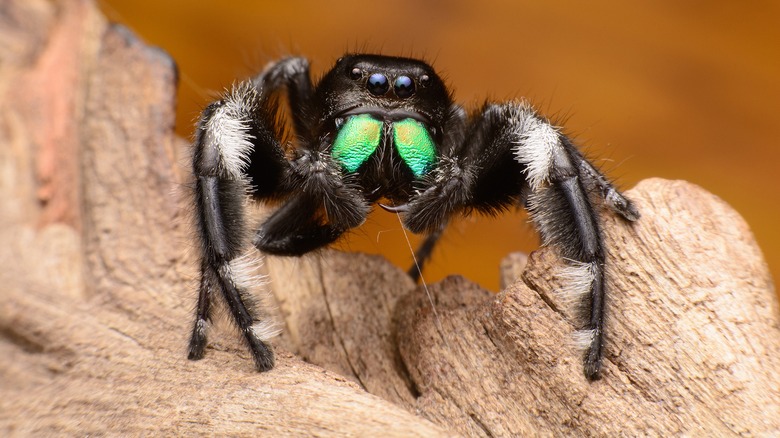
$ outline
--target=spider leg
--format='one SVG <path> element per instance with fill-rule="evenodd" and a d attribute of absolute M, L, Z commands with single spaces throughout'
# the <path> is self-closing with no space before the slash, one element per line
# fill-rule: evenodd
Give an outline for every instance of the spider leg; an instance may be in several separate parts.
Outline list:
<path fill-rule="evenodd" d="M 252 279 L 246 277 L 246 262 L 241 256 L 246 251 L 249 235 L 246 224 L 244 206 L 251 182 L 255 184 L 253 195 L 257 198 L 280 196 L 290 191 L 286 185 L 289 166 L 279 139 L 281 135 L 275 117 L 278 107 L 275 94 L 281 86 L 287 86 L 290 102 L 300 104 L 311 91 L 307 62 L 301 58 L 289 58 L 270 65 L 257 79 L 240 83 L 204 110 L 198 123 L 193 149 L 193 171 L 195 178 L 196 227 L 201 241 L 201 277 L 198 302 L 189 347 L 188 358 L 192 360 L 202 359 L 207 343 L 207 331 L 214 295 L 219 293 L 223 297 L 252 354 L 256 368 L 260 371 L 271 369 L 274 364 L 273 351 L 266 342 L 275 333 L 254 302 L 248 290 Z M 296 117 L 293 122 L 306 129 L 304 117 Z"/>
<path fill-rule="evenodd" d="M 561 272 L 569 284 L 564 292 L 582 303 L 585 323 L 576 340 L 585 351 L 584 364 L 586 377 L 592 380 L 600 377 L 604 331 L 604 269 L 605 255 L 596 212 L 588 195 L 586 184 L 594 184 L 616 192 L 599 173 L 581 173 L 580 169 L 593 169 L 564 135 L 526 104 L 510 105 L 505 106 L 508 120 L 516 120 L 516 143 L 513 149 L 517 161 L 525 166 L 526 179 L 530 189 L 527 202 L 531 218 L 540 232 L 544 243 L 556 246 L 569 265 Z M 618 212 L 631 216 L 633 207 L 627 203 L 627 208 Z"/>
<path fill-rule="evenodd" d="M 420 280 L 422 273 L 424 267 L 430 259 L 434 249 L 446 228 L 446 223 L 439 228 L 426 236 L 422 243 L 418 247 L 414 254 L 415 262 L 409 269 L 407 273 L 412 279 L 416 283 Z"/>
<path fill-rule="evenodd" d="M 639 219 L 640 213 L 633 203 L 619 192 L 602 173 L 596 170 L 592 163 L 585 159 L 573 145 L 564 137 L 565 143 L 568 143 L 567 147 L 570 151 L 574 151 L 573 158 L 579 162 L 580 175 L 587 188 L 594 187 L 600 192 L 605 204 L 612 210 L 620 215 L 625 219 L 631 221 L 635 221 Z"/>
<path fill-rule="evenodd" d="M 583 328 L 577 334 L 576 340 L 579 346 L 585 350 L 585 374 L 590 379 L 597 379 L 600 372 L 603 340 L 604 286 L 604 265 L 605 257 L 596 214 L 574 168 L 567 164 L 560 163 L 561 167 L 556 170 L 557 175 L 551 178 L 549 186 L 533 191 L 529 199 L 529 209 L 532 219 L 539 230 L 545 243 L 556 246 L 567 261 L 568 266 L 559 273 L 569 283 L 563 291 L 570 299 L 582 301 L 586 321 Z"/>
<path fill-rule="evenodd" d="M 223 98 L 207 107 L 200 119 L 194 144 L 193 168 L 196 179 L 195 183 L 197 226 L 202 248 L 200 292 L 188 355 L 189 359 L 196 360 L 205 356 L 206 331 L 210 317 L 211 300 L 216 291 L 220 292 L 252 353 L 258 371 L 273 368 L 273 352 L 263 339 L 269 329 L 258 317 L 250 296 L 241 277 L 242 272 L 239 260 L 246 247 L 247 234 L 244 213 L 245 198 L 249 187 L 244 172 L 255 142 L 261 141 L 275 143 L 275 134 L 256 119 L 258 95 L 250 85 L 245 83 L 236 87 Z M 273 159 L 264 165 L 274 171 Z M 277 167 L 282 165 L 282 157 L 277 157 Z M 278 175 L 281 169 L 275 169 Z"/>
<path fill-rule="evenodd" d="M 426 189 L 414 197 L 406 207 L 405 223 L 411 231 L 436 230 L 452 213 L 474 209 L 491 215 L 518 203 L 526 203 L 532 220 L 541 234 L 544 244 L 556 246 L 569 265 L 562 272 L 570 284 L 566 291 L 580 302 L 585 314 L 583 328 L 578 334 L 577 341 L 585 350 L 585 374 L 590 380 L 599 378 L 603 338 L 604 284 L 604 252 L 596 214 L 586 189 L 595 187 L 602 191 L 606 205 L 628 219 L 637 218 L 638 213 L 631 203 L 621 195 L 582 156 L 568 139 L 524 102 L 512 102 L 500 105 L 488 104 L 472 118 L 459 145 L 448 148 Z"/>
<path fill-rule="evenodd" d="M 311 120 L 305 116 L 310 115 L 310 105 L 313 88 L 309 73 L 309 63 L 306 58 L 296 57 L 288 57 L 268 64 L 263 71 L 250 81 L 261 94 L 272 94 L 286 86 L 286 95 L 290 108 L 294 109 L 291 113 L 294 129 L 298 135 L 310 138 L 312 130 Z"/>
<path fill-rule="evenodd" d="M 322 247 L 335 241 L 346 231 L 329 223 L 323 223 L 320 213 L 321 207 L 314 199 L 304 196 L 299 196 L 292 199 L 280 207 L 262 224 L 253 241 L 254 245 L 263 252 L 276 255 L 293 256 L 299 256 Z"/>
<path fill-rule="evenodd" d="M 346 231 L 363 223 L 370 209 L 370 205 L 357 185 L 341 172 L 339 165 L 326 153 L 306 148 L 302 148 L 297 151 L 298 157 L 289 162 L 288 184 L 292 191 L 291 197 L 260 226 L 253 241 L 256 247 L 262 251 L 277 255 L 298 256 L 322 247 L 335 241 Z"/>

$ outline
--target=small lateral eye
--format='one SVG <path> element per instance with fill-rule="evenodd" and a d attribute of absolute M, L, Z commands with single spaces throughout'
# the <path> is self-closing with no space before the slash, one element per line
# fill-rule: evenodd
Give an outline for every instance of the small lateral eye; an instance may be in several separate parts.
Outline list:
<path fill-rule="evenodd" d="M 419 82 L 422 87 L 427 86 L 430 82 L 430 77 L 426 74 L 424 74 L 419 77 Z"/>
<path fill-rule="evenodd" d="M 361 69 L 357 67 L 353 67 L 355 68 L 352 68 L 349 74 L 350 78 L 354 80 L 356 80 L 360 79 L 363 75 L 363 73 Z"/>
<path fill-rule="evenodd" d="M 397 97 L 402 98 L 406 98 L 414 94 L 415 90 L 415 85 L 413 80 L 407 76 L 403 75 L 396 78 L 394 85 L 394 91 Z"/>
<path fill-rule="evenodd" d="M 386 76 L 380 73 L 373 73 L 368 79 L 366 86 L 369 91 L 370 92 L 375 95 L 378 96 L 384 95 L 389 89 L 389 82 Z"/>

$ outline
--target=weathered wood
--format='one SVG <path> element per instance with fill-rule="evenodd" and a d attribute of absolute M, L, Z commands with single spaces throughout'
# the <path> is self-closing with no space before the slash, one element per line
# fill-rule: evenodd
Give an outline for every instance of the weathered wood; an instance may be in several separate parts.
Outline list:
<path fill-rule="evenodd" d="M 173 134 L 175 86 L 175 67 L 161 51 L 146 47 L 124 28 L 109 26 L 89 1 L 35 2 L 21 1 L 6 2 L 0 9 L 0 57 L 3 61 L 0 73 L 0 197 L 0 281 L 3 299 L 0 305 L 0 432 L 3 436 L 123 434 L 142 435 L 352 435 L 443 436 L 443 429 L 369 393 L 341 376 L 303 362 L 280 350 L 277 369 L 265 374 L 254 373 L 242 347 L 231 334 L 217 333 L 207 360 L 195 363 L 185 360 L 186 338 L 193 305 L 194 269 L 189 249 L 186 213 L 180 202 L 185 180 L 180 156 L 186 145 Z"/>
<path fill-rule="evenodd" d="M 188 362 L 184 354 L 194 301 L 195 273 L 187 213 L 186 145 L 172 133 L 176 70 L 166 54 L 143 45 L 123 28 L 108 25 L 88 0 L 54 2 L 13 0 L 0 7 L 0 286 L 0 429 L 3 435 L 84 434 L 347 435 L 431 436 L 460 434 L 482 436 L 565 435 L 768 435 L 780 433 L 780 313 L 766 264 L 745 222 L 721 200 L 688 183 L 648 179 L 629 192 L 644 216 L 632 226 L 607 213 L 603 215 L 608 252 L 607 344 L 603 379 L 589 384 L 582 375 L 580 355 L 572 343 L 572 311 L 556 292 L 565 287 L 558 276 L 561 262 L 552 248 L 509 259 L 504 268 L 506 289 L 496 296 L 457 276 L 423 290 L 381 258 L 327 251 L 298 259 L 267 258 L 264 268 L 283 334 L 276 344 L 279 365 L 270 373 L 256 374 L 246 351 L 228 326 L 214 328 L 205 360 Z"/>

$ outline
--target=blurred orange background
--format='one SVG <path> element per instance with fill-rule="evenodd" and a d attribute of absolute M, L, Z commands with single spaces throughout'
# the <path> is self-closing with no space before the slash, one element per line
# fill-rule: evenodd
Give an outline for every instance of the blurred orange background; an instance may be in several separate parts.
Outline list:
<path fill-rule="evenodd" d="M 177 125 L 180 136 L 190 138 L 197 113 L 221 90 L 261 69 L 268 61 L 290 54 L 308 56 L 315 76 L 325 71 L 344 51 L 364 51 L 422 57 L 432 62 L 454 89 L 457 100 L 473 106 L 484 100 L 525 96 L 552 119 L 565 122 L 566 131 L 576 137 L 592 159 L 625 189 L 650 176 L 689 180 L 727 200 L 749 222 L 777 281 L 780 265 L 780 2 L 679 1 L 635 2 L 397 0 L 390 2 L 356 1 L 252 1 L 210 2 L 143 0 L 101 0 L 100 5 L 110 19 L 125 24 L 147 41 L 168 51 L 179 65 L 181 76 Z M 517 212 L 498 218 L 469 218 L 452 223 L 425 274 L 429 282 L 457 272 L 493 290 L 498 290 L 498 266 L 503 255 L 516 250 L 531 251 L 539 242 L 523 213 Z M 383 254 L 406 270 L 412 260 L 396 215 L 376 211 L 367 223 L 339 245 L 344 249 Z"/>

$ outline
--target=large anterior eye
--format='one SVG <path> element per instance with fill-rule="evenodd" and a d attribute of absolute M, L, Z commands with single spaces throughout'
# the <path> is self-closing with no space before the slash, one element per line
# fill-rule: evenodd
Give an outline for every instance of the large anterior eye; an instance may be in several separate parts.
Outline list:
<path fill-rule="evenodd" d="M 401 98 L 405 98 L 410 96 L 414 94 L 415 90 L 415 85 L 413 80 L 407 76 L 400 76 L 395 80 L 394 87 L 394 91 L 397 97 Z"/>
<path fill-rule="evenodd" d="M 366 85 L 367 89 L 373 94 L 379 96 L 384 95 L 389 89 L 389 82 L 386 76 L 380 73 L 373 73 L 369 78 Z"/>

